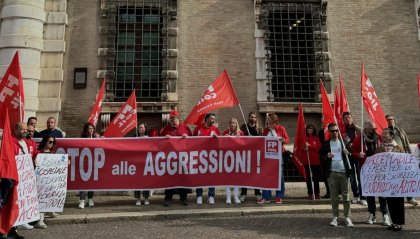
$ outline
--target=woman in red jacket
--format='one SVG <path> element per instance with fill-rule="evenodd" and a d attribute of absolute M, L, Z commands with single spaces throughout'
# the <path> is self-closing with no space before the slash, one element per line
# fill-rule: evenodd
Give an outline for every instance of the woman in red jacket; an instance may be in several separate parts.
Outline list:
<path fill-rule="evenodd" d="M 320 199 L 320 189 L 319 185 L 320 177 L 320 157 L 319 152 L 321 148 L 321 144 L 317 134 L 316 127 L 312 124 L 308 124 L 306 127 L 306 136 L 305 149 L 308 153 L 309 158 L 302 160 L 302 162 L 305 166 L 305 169 L 307 177 L 306 181 L 308 194 L 308 200 Z M 312 171 L 312 176 L 310 175 Z M 311 186 L 313 182 L 313 187 Z"/>

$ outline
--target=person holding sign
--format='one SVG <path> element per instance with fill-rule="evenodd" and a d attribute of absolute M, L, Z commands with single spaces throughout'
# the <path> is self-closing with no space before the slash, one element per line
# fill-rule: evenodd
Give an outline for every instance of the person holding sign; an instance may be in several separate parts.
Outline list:
<path fill-rule="evenodd" d="M 238 121 L 235 117 L 231 117 L 230 121 L 229 122 L 229 129 L 225 130 L 223 133 L 223 135 L 228 136 L 244 136 L 244 133 L 240 130 Z M 241 200 L 239 198 L 239 188 L 238 186 L 234 186 L 234 201 L 236 204 L 240 204 L 241 202 Z M 231 189 L 230 187 L 226 187 L 226 204 L 231 204 Z"/>
<path fill-rule="evenodd" d="M 361 142 L 362 138 L 360 135 L 355 138 L 353 142 L 352 149 L 352 153 L 353 157 L 359 160 L 360 167 L 362 167 L 365 162 L 367 157 L 374 155 L 379 146 L 379 136 L 376 132 L 376 125 L 370 122 L 365 122 L 363 132 L 363 148 L 361 148 L 362 144 Z M 366 224 L 373 224 L 376 222 L 376 218 L 375 214 L 376 210 L 376 204 L 374 196 L 367 196 L 366 198 L 367 200 L 369 216 Z M 390 219 L 388 215 L 388 209 L 385 197 L 378 197 L 379 202 L 381 211 L 383 215 L 383 221 L 382 225 L 387 226 L 391 225 Z"/>
<path fill-rule="evenodd" d="M 405 218 L 404 197 L 387 197 L 386 199 L 388 206 L 389 211 L 391 218 L 393 224 L 387 228 L 394 231 L 401 231 L 402 227 L 405 223 Z M 389 128 L 385 128 L 383 131 L 382 136 L 383 143 L 380 146 L 376 151 L 378 153 L 387 152 L 391 152 L 404 153 L 404 150 L 402 146 L 397 144 L 397 143 L 394 139 L 395 135 L 393 130 Z"/>
<path fill-rule="evenodd" d="M 349 190 L 351 169 L 348 157 L 349 153 L 338 136 L 339 129 L 336 123 L 329 123 L 328 128 L 332 140 L 326 142 L 321 149 L 321 160 L 324 161 L 326 175 L 328 175 L 328 181 L 330 189 L 330 194 L 333 213 L 333 218 L 330 224 L 332 226 L 338 226 L 339 207 L 338 200 L 339 191 L 341 191 L 343 197 L 343 201 L 345 221 L 345 227 L 353 227 L 353 224 L 350 218 L 350 199 Z"/>
<path fill-rule="evenodd" d="M 94 124 L 89 123 L 85 123 L 82 133 L 81 138 L 98 138 L 101 136 L 96 132 Z M 85 203 L 86 191 L 80 191 L 79 194 L 79 208 L 82 209 L 85 207 Z M 88 203 L 89 207 L 94 207 L 94 203 L 93 199 L 94 193 L 93 191 L 88 191 L 87 193 L 88 199 Z"/>

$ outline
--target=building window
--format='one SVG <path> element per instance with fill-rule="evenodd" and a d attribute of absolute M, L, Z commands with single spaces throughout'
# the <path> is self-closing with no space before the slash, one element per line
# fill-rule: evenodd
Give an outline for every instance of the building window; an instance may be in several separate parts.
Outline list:
<path fill-rule="evenodd" d="M 263 3 L 261 10 L 261 28 L 264 32 L 264 39 L 266 56 L 268 87 L 269 100 L 277 102 L 313 102 L 317 101 L 319 91 L 318 89 L 319 81 L 322 77 L 325 71 L 325 59 L 323 47 L 323 32 L 322 28 L 325 23 L 325 16 L 321 4 L 311 3 Z"/>
<path fill-rule="evenodd" d="M 165 91 L 166 81 L 165 74 L 167 63 L 166 52 L 168 49 L 168 37 L 166 29 L 170 20 L 170 5 L 173 2 L 169 0 L 110 0 L 108 3 L 108 18 L 109 24 L 114 30 L 112 36 L 108 39 L 108 43 L 112 45 L 113 56 L 112 63 L 107 66 L 107 70 L 111 68 L 108 74 L 109 87 L 112 91 L 113 95 L 113 101 L 125 101 L 131 93 L 132 89 L 136 89 L 137 101 L 161 101 L 161 96 Z"/>

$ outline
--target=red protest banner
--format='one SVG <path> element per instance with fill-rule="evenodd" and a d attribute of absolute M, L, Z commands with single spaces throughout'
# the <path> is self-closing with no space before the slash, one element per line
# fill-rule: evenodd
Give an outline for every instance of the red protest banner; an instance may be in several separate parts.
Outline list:
<path fill-rule="evenodd" d="M 280 188 L 281 144 L 277 138 L 266 137 L 220 137 L 193 137 L 183 138 L 179 137 L 169 138 L 158 137 L 154 138 L 128 138 L 108 139 L 104 138 L 92 139 L 57 139 L 57 153 L 67 153 L 71 162 L 68 175 L 68 190 L 135 190 L 183 187 L 187 188 L 213 186 L 235 186 L 259 188 L 274 190 Z"/>

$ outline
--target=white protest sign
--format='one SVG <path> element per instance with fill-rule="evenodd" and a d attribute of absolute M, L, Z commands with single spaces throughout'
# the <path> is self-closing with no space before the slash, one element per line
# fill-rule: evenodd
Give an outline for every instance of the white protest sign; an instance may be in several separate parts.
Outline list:
<path fill-rule="evenodd" d="M 68 154 L 38 154 L 35 161 L 37 166 L 36 167 L 37 186 L 38 192 L 39 206 L 40 212 L 62 212 L 63 210 L 66 197 L 67 182 L 68 164 Z"/>
<path fill-rule="evenodd" d="M 396 153 L 389 152 L 385 153 L 381 153 L 368 157 L 361 170 L 361 179 L 363 196 L 401 197 L 411 197 L 420 196 L 420 176 L 419 163 L 414 155 L 402 153 Z"/>
<path fill-rule="evenodd" d="M 23 155 L 19 155 L 15 157 L 18 172 L 19 182 L 18 187 L 17 185 L 18 195 L 19 216 L 14 226 L 20 225 L 38 220 L 39 220 L 40 216 L 39 212 L 37 190 L 36 183 L 36 179 L 31 154 L 27 154 Z"/>

